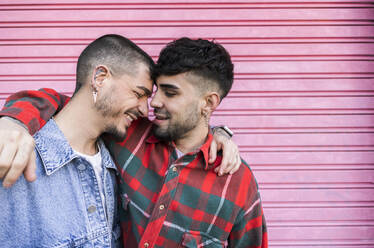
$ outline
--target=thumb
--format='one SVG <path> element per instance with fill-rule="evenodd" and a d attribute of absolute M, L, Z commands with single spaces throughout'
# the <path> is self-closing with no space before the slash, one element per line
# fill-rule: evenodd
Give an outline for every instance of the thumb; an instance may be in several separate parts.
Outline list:
<path fill-rule="evenodd" d="M 209 155 L 209 161 L 207 161 L 211 164 L 215 162 L 217 155 L 217 143 L 213 140 L 210 146 Z"/>
<path fill-rule="evenodd" d="M 24 172 L 24 177 L 25 177 L 27 181 L 31 182 L 35 180 L 36 178 L 36 158 L 35 149 L 31 154 L 26 168 Z"/>

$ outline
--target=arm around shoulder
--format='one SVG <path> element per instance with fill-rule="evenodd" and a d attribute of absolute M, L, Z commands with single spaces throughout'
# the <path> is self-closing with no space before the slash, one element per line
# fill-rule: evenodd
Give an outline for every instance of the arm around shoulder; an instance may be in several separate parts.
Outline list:
<path fill-rule="evenodd" d="M 43 88 L 39 90 L 29 90 L 21 91 L 11 95 L 8 97 L 4 106 L 0 112 L 0 116 L 6 116 L 11 117 L 23 123 L 29 130 L 32 135 L 41 128 L 52 116 L 63 108 L 70 99 L 68 96 L 61 94 L 57 93 L 54 89 Z"/>
<path fill-rule="evenodd" d="M 23 171 L 25 178 L 29 181 L 34 181 L 36 178 L 35 169 L 36 171 L 34 144 L 34 140 L 29 133 L 33 134 L 38 130 L 57 112 L 63 108 L 69 100 L 69 97 L 58 93 L 52 89 L 44 88 L 37 91 L 28 90 L 15 93 L 8 97 L 6 102 L 0 113 L 0 117 L 3 116 L 0 120 L 0 178 L 4 187 L 10 187 L 20 176 Z"/>

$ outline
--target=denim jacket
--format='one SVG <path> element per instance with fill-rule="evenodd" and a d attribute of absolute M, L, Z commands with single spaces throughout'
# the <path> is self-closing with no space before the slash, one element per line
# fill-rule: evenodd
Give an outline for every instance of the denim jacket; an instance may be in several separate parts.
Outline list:
<path fill-rule="evenodd" d="M 104 193 L 106 200 L 104 207 L 101 199 L 97 181 L 93 168 L 86 160 L 74 153 L 68 142 L 54 121 L 50 120 L 35 136 L 37 159 L 37 178 L 35 182 L 29 183 L 22 176 L 13 187 L 6 189 L 0 186 L 0 247 L 118 247 L 120 243 L 120 229 L 117 205 L 117 194 L 115 174 L 116 168 L 109 154 L 102 141 L 99 142 L 103 166 Z"/>

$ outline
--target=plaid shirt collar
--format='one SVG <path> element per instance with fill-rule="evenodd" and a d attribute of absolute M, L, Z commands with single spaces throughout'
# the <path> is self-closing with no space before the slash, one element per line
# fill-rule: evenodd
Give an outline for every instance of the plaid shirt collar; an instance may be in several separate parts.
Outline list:
<path fill-rule="evenodd" d="M 209 170 L 214 168 L 220 164 L 221 160 L 217 161 L 218 159 L 216 160 L 214 164 L 209 164 L 209 149 L 211 144 L 213 140 L 213 135 L 211 131 L 211 128 L 209 128 L 209 132 L 205 142 L 197 149 L 195 151 L 184 154 L 184 156 L 188 155 L 192 156 L 201 153 L 203 156 L 203 163 L 202 165 L 204 170 Z M 153 144 L 164 142 L 166 141 L 164 141 L 159 140 L 152 132 L 146 140 L 147 143 L 155 143 Z M 174 149 L 176 149 L 175 143 L 172 141 L 170 141 L 166 144 Z M 198 165 L 198 163 L 191 163 L 188 165 L 192 167 Z"/>

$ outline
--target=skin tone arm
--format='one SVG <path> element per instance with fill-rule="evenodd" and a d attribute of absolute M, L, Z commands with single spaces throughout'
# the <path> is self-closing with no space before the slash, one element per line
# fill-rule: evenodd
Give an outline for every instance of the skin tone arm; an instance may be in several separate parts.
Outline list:
<path fill-rule="evenodd" d="M 4 179 L 2 183 L 4 187 L 11 187 L 22 174 L 23 173 L 26 180 L 30 182 L 36 180 L 36 176 L 35 172 L 36 168 L 34 147 L 35 147 L 34 139 L 24 127 L 15 121 L 8 118 L 0 118 L 0 179 Z M 218 129 L 214 133 L 214 138 L 209 150 L 209 162 L 212 163 L 216 160 L 218 150 L 223 149 L 223 158 L 220 166 L 218 166 L 214 171 L 220 175 L 223 175 L 229 173 L 231 174 L 235 172 L 239 169 L 241 162 L 238 147 L 225 132 Z"/>
<path fill-rule="evenodd" d="M 3 187 L 10 187 L 21 175 L 23 172 L 25 179 L 31 182 L 36 179 L 35 169 L 36 171 L 35 153 L 34 148 L 35 144 L 33 138 L 24 127 L 14 121 L 4 118 L 0 118 L 0 163 L 0 178 L 3 178 Z"/>

